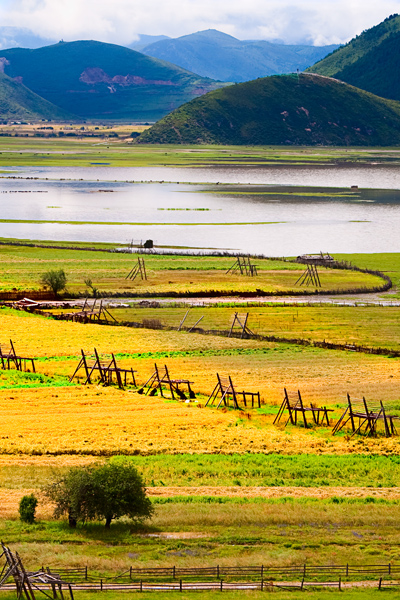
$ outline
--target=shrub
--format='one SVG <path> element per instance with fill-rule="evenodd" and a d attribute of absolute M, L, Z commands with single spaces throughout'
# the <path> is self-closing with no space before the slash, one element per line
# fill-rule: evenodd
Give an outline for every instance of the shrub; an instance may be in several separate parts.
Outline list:
<path fill-rule="evenodd" d="M 26 523 L 32 524 L 35 520 L 35 514 L 38 501 L 34 494 L 26 495 L 22 497 L 19 504 L 19 508 L 20 520 Z"/>
<path fill-rule="evenodd" d="M 41 278 L 41 284 L 45 287 L 50 288 L 57 297 L 59 292 L 65 289 L 67 282 L 67 278 L 65 273 L 63 269 L 57 270 L 50 270 L 44 273 Z"/>

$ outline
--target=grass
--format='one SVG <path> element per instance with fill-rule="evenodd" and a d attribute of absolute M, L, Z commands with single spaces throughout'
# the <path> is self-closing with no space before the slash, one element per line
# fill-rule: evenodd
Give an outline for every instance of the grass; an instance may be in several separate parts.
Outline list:
<path fill-rule="evenodd" d="M 199 326 L 206 330 L 229 330 L 234 310 L 244 313 L 249 313 L 248 326 L 254 333 L 266 336 L 275 336 L 288 339 L 303 339 L 340 344 L 354 344 L 377 348 L 382 347 L 400 351 L 400 323 L 398 317 L 398 307 L 366 306 L 338 306 L 326 304 L 318 305 L 262 305 L 254 306 L 250 304 L 240 307 L 208 306 L 192 307 L 183 326 L 190 328 L 202 316 Z M 115 318 L 122 322 L 140 322 L 158 319 L 163 326 L 177 327 L 187 312 L 187 308 L 173 307 L 162 305 L 157 308 L 134 306 L 130 308 L 119 308 L 110 310 Z"/>
<path fill-rule="evenodd" d="M 19 290 L 29 291 L 41 289 L 40 279 L 42 274 L 48 270 L 61 268 L 65 270 L 68 280 L 68 289 L 70 293 L 84 295 L 88 293 L 84 281 L 91 277 L 94 286 L 102 293 L 140 295 L 167 295 L 203 293 L 241 293 L 245 292 L 258 293 L 267 293 L 299 291 L 299 286 L 294 285 L 304 271 L 303 265 L 278 260 L 256 259 L 259 276 L 251 278 L 238 275 L 227 275 L 226 271 L 235 263 L 235 258 L 214 256 L 146 255 L 145 260 L 148 280 L 130 280 L 125 278 L 137 260 L 136 254 L 90 252 L 82 250 L 55 249 L 39 247 L 0 245 L 0 291 Z M 383 283 L 382 279 L 373 275 L 352 271 L 326 269 L 322 278 L 324 289 L 339 290 L 349 290 L 355 288 L 374 287 Z"/>
<path fill-rule="evenodd" d="M 223 597 L 227 600 L 235 600 L 244 598 L 250 600 L 259 600 L 265 597 L 265 591 L 247 591 L 243 590 L 235 592 L 223 592 Z M 343 599 L 343 593 L 337 590 L 327 589 L 311 590 L 307 589 L 307 598 L 314 600 L 320 600 L 322 597 L 331 600 Z M 365 600 L 376 597 L 376 587 L 371 589 L 362 589 L 346 590 L 345 597 L 351 600 Z M 186 600 L 196 598 L 199 592 L 184 592 L 162 592 L 162 598 L 169 600 Z M 298 600 L 304 597 L 304 592 L 297 590 L 278 590 L 279 598 L 283 600 Z M 74 592 L 74 597 L 78 600 L 98 600 L 98 592 Z M 205 600 L 215 600 L 221 598 L 221 592 L 213 591 L 202 591 L 201 593 Z M 385 598 L 389 600 L 397 600 L 398 596 L 398 589 L 385 589 L 383 593 Z M 107 600 L 120 600 L 127 595 L 123 592 L 113 592 L 107 591 Z M 160 596 L 160 592 L 146 592 L 146 597 L 150 600 L 158 600 Z M 15 595 L 11 595 L 7 592 L 2 594 L 3 600 L 15 600 Z"/>
<path fill-rule="evenodd" d="M 149 456 L 135 456 L 130 458 L 117 456 L 109 459 L 113 461 L 132 460 L 149 487 L 186 487 L 181 495 L 185 497 L 183 492 L 192 487 L 198 492 L 198 496 L 207 496 L 207 492 L 202 492 L 201 487 L 236 487 L 238 493 L 249 487 L 353 488 L 353 493 L 357 492 L 357 488 L 393 488 L 394 493 L 400 485 L 400 459 L 397 455 L 387 456 L 356 454 L 333 455 L 303 454 L 288 455 L 273 453 L 266 454 L 234 453 L 230 455 L 212 454 L 207 455 L 182 453 L 178 455 L 164 454 Z M 51 465 L 47 457 L 39 457 L 25 467 L 13 463 L 12 457 L 8 457 L 8 464 L 0 465 L 0 487 L 18 490 L 32 486 L 36 488 L 43 486 L 55 470 L 60 473 L 70 467 L 61 465 L 61 459 L 53 458 Z M 257 500 L 257 498 L 246 493 L 248 500 Z M 216 497 L 219 502 L 223 496 Z"/>
<path fill-rule="evenodd" d="M 330 503 L 319 501 L 286 500 L 278 502 L 207 504 L 201 502 L 184 504 L 178 502 L 158 505 L 152 521 L 138 527 L 127 521 L 114 522 L 108 532 L 101 523 L 89 523 L 72 531 L 64 521 L 57 522 L 42 517 L 33 527 L 11 519 L 0 521 L 0 534 L 12 548 L 16 549 L 30 568 L 37 568 L 43 565 L 54 568 L 67 566 L 74 567 L 87 565 L 91 576 L 97 577 L 114 575 L 128 569 L 130 565 L 135 567 L 170 566 L 207 566 L 264 565 L 279 566 L 300 565 L 306 562 L 311 565 L 360 565 L 400 563 L 399 534 L 397 526 L 400 505 L 388 503 L 373 504 L 356 502 Z M 373 575 L 368 578 L 377 581 L 378 577 Z"/>
<path fill-rule="evenodd" d="M 100 145 L 97 141 L 84 139 L 48 139 L 13 137 L 0 137 L 0 151 L 2 168 L 21 166 L 43 166 L 44 159 L 47 166 L 95 166 L 95 162 L 108 162 L 110 166 L 192 166 L 246 164 L 251 165 L 307 165 L 331 163 L 350 163 L 367 164 L 377 160 L 391 164 L 400 162 L 400 150 L 389 148 L 349 148 L 317 147 L 283 148 L 279 146 L 248 147 L 228 146 L 190 146 L 180 147 L 169 145 L 143 147 L 118 140 L 108 140 Z"/>

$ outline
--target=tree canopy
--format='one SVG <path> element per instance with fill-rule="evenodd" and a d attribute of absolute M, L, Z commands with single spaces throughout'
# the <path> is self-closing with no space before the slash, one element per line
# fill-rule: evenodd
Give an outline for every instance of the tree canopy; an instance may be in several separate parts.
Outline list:
<path fill-rule="evenodd" d="M 97 519 L 106 521 L 105 526 L 109 528 L 112 520 L 125 516 L 137 521 L 151 517 L 153 510 L 152 504 L 147 497 L 143 481 L 132 462 L 127 461 L 120 463 L 107 463 L 103 465 L 93 465 L 71 468 L 66 474 L 50 483 L 44 490 L 46 496 L 55 503 L 54 517 L 58 518 L 64 514 L 68 516 L 70 526 L 75 527 L 77 522 Z"/>

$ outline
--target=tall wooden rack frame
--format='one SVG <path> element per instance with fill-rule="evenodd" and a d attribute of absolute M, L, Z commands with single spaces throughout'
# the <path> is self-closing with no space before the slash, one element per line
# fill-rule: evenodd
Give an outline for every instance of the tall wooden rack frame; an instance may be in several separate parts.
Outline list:
<path fill-rule="evenodd" d="M 145 262 L 143 258 L 142 257 L 138 257 L 137 261 L 131 270 L 128 274 L 125 279 L 135 280 L 139 275 L 142 280 L 147 280 L 147 275 L 146 271 Z"/>
<path fill-rule="evenodd" d="M 258 275 L 257 266 L 251 263 L 250 257 L 246 256 L 242 257 L 238 256 L 235 262 L 226 272 L 226 274 L 233 273 L 231 274 L 238 273 L 244 275 L 253 277 Z"/>

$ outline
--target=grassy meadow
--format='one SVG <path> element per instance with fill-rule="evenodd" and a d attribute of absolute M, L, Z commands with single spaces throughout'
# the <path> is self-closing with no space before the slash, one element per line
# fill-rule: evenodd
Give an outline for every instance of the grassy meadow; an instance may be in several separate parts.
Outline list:
<path fill-rule="evenodd" d="M 400 415 L 400 358 L 296 345 L 165 330 L 65 322 L 0 306 L 0 346 L 13 339 L 18 353 L 35 358 L 37 374 L 0 370 L 0 537 L 21 555 L 28 568 L 87 566 L 94 577 L 108 577 L 134 566 L 297 565 L 400 564 L 400 491 L 399 438 L 350 436 L 348 428 L 332 437 L 331 427 L 297 427 L 272 424 L 286 388 L 301 391 L 304 401 L 329 406 L 333 424 L 346 406 L 346 394 L 384 402 L 392 414 Z M 340 290 L 359 306 L 295 305 L 287 299 L 276 305 L 249 305 L 245 294 L 306 291 L 294 285 L 304 267 L 286 261 L 256 259 L 260 276 L 253 279 L 224 273 L 234 263 L 233 257 L 145 256 L 148 282 L 125 280 L 137 255 L 85 251 L 88 245 L 109 250 L 115 245 L 74 243 L 78 250 L 65 249 L 69 242 L 57 242 L 56 249 L 0 244 L 0 291 L 39 291 L 41 273 L 54 268 L 66 270 L 70 295 L 87 295 L 87 277 L 102 295 L 161 296 L 194 293 L 238 294 L 212 306 L 193 306 L 185 324 L 192 325 L 204 314 L 200 325 L 206 329 L 228 329 L 234 312 L 249 312 L 249 328 L 264 335 L 399 349 L 398 306 L 362 306 L 370 297 L 353 295 L 350 290 L 380 283 L 375 276 L 351 271 L 320 270 L 323 289 Z M 113 166 L 158 166 L 255 165 L 366 164 L 378 161 L 397 168 L 400 160 L 399 149 L 196 147 L 141 147 L 121 138 L 129 131 L 119 131 L 120 137 L 102 141 L 86 139 L 0 137 L 0 155 L 4 176 L 14 175 L 6 169 L 21 166 L 90 166 L 101 161 Z M 88 523 L 69 530 L 66 522 L 53 520 L 53 507 L 41 494 L 42 487 L 72 466 L 106 461 L 134 461 L 145 482 L 155 510 L 154 518 L 139 526 L 122 519 L 106 531 L 102 523 Z M 79 361 L 81 348 L 90 354 L 95 346 L 102 355 L 114 352 L 120 365 L 134 368 L 139 386 L 149 378 L 156 364 L 167 364 L 172 377 L 190 379 L 197 398 L 190 403 L 140 395 L 132 385 L 121 391 L 114 386 L 83 385 L 83 372 L 72 382 L 68 381 Z M 237 411 L 204 407 L 218 373 L 231 375 L 238 388 L 261 391 L 262 408 Z M 119 321 L 157 321 L 176 328 L 187 310 L 181 302 L 164 306 L 161 300 L 156 308 L 137 304 L 111 310 Z M 400 282 L 400 254 L 336 255 L 361 267 L 383 271 L 392 278 L 395 287 L 383 297 L 397 299 Z M 34 492 L 39 498 L 36 524 L 26 525 L 18 520 L 18 503 L 23 495 Z M 372 576 L 369 584 L 344 591 L 349 600 L 362 600 L 376 596 L 378 576 Z M 311 599 L 344 597 L 338 590 L 306 590 Z M 266 597 L 264 592 L 224 592 L 226 599 Z M 303 597 L 304 592 L 279 590 L 281 599 Z M 76 600 L 92 600 L 94 593 L 75 592 Z M 381 592 L 387 598 L 398 598 L 398 588 Z M 206 600 L 214 600 L 221 592 L 202 592 Z M 120 600 L 122 593 L 106 592 L 109 600 Z M 178 598 L 194 598 L 194 593 L 182 592 Z M 3 593 L 4 600 L 11 600 L 16 594 Z M 171 600 L 179 594 L 166 593 Z"/>
<path fill-rule="evenodd" d="M 258 277 L 248 277 L 225 273 L 236 262 L 234 257 L 203 256 L 145 255 L 145 261 L 148 280 L 143 280 L 139 277 L 133 281 L 126 278 L 137 261 L 137 255 L 132 254 L 46 248 L 40 247 L 0 245 L 0 291 L 24 290 L 28 291 L 43 289 L 40 281 L 42 274 L 50 269 L 63 268 L 68 278 L 68 293 L 75 295 L 84 295 L 89 293 L 84 281 L 90 278 L 100 294 L 165 295 L 219 293 L 223 294 L 238 293 L 281 293 L 298 292 L 303 290 L 296 282 L 305 270 L 303 265 L 279 260 L 257 259 Z M 384 280 L 374 275 L 348 270 L 324 269 L 321 275 L 323 289 L 336 291 L 367 288 L 381 285 Z"/>
<path fill-rule="evenodd" d="M 331 163 L 346 164 L 350 163 L 367 164 L 378 161 L 397 166 L 400 160 L 400 151 L 396 148 L 346 148 L 318 147 L 284 148 L 280 146 L 255 147 L 250 145 L 246 147 L 209 145 L 179 147 L 172 145 L 162 145 L 140 146 L 125 138 L 126 131 L 114 130 L 122 137 L 103 140 L 85 139 L 83 130 L 81 138 L 55 138 L 49 139 L 26 137 L 19 136 L 9 137 L 0 137 L 0 150 L 1 164 L 3 168 L 18 166 L 43 166 L 44 161 L 48 166 L 92 166 L 98 162 L 106 162 L 111 166 L 198 166 L 239 164 L 244 165 L 285 165 L 289 164 L 298 166 Z M 132 131 L 138 131 L 137 126 L 132 126 Z M 107 130 L 102 130 L 102 134 L 107 134 Z"/>

